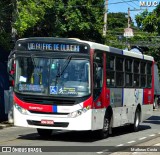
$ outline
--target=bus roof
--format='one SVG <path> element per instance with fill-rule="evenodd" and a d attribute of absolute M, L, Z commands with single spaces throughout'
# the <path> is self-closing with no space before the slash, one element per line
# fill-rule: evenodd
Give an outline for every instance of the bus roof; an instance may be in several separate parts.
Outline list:
<path fill-rule="evenodd" d="M 113 53 L 122 55 L 126 56 L 133 57 L 141 59 L 153 61 L 154 60 L 152 56 L 145 55 L 141 53 L 137 53 L 132 51 L 124 50 L 120 49 L 105 45 L 98 43 L 97 43 L 90 41 L 81 40 L 77 38 L 64 38 L 48 37 L 32 37 L 28 38 L 23 38 L 16 41 L 23 41 L 21 42 L 30 41 L 39 41 L 44 42 L 42 41 L 47 42 L 63 42 L 67 41 L 65 42 L 76 43 L 85 43 L 89 45 L 91 49 L 95 49 L 104 51 Z"/>

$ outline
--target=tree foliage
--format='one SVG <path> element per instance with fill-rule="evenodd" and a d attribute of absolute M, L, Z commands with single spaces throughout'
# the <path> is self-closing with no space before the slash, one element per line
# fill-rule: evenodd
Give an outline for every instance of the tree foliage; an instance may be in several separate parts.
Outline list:
<path fill-rule="evenodd" d="M 128 21 L 127 23 L 127 19 L 126 15 L 128 14 L 124 13 L 118 12 L 120 13 L 108 13 L 108 29 L 110 30 L 114 30 L 116 27 L 116 29 L 119 28 L 126 28 L 127 26 Z"/>
<path fill-rule="evenodd" d="M 37 23 L 37 22 L 41 21 L 44 17 L 46 10 L 52 7 L 55 2 L 53 1 L 55 0 L 23 0 L 19 0 L 16 5 L 17 7 L 15 11 L 15 15 L 16 17 L 14 25 L 14 27 L 17 31 L 20 36 L 22 36 L 25 32 L 27 30 L 32 27 L 34 27 Z"/>
<path fill-rule="evenodd" d="M 151 12 L 150 13 L 146 10 L 140 14 L 136 15 L 136 18 L 137 26 L 143 30 L 144 31 L 151 33 L 156 33 L 154 32 L 158 33 L 159 36 L 160 32 L 160 15 L 159 13 L 160 9 L 160 5 L 159 5 Z"/>
<path fill-rule="evenodd" d="M 0 1 L 0 46 L 7 50 L 9 47 L 10 49 L 11 35 L 11 25 L 12 13 L 12 9 L 11 0 L 6 0 L 4 1 Z"/>
<path fill-rule="evenodd" d="M 16 21 L 14 25 L 17 30 L 20 37 L 37 36 L 49 36 L 70 37 L 74 37 L 84 39 L 89 39 L 99 41 L 102 39 L 103 17 L 103 0 L 75 0 L 27 0 L 29 1 L 20 0 L 18 3 L 17 13 L 17 17 Z"/>

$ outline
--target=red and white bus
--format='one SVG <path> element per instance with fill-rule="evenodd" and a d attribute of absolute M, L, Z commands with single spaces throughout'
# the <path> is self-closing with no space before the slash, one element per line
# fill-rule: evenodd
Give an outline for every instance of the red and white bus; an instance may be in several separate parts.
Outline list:
<path fill-rule="evenodd" d="M 154 98 L 154 69 L 153 71 L 154 61 L 153 57 L 130 51 L 123 50 L 100 44 L 88 41 L 84 41 L 79 39 L 70 38 L 70 39 L 48 37 L 46 38 L 40 38 L 29 38 L 19 39 L 16 43 L 15 47 L 11 54 L 15 63 L 14 88 L 14 125 L 24 127 L 37 128 L 38 133 L 42 136 L 47 136 L 51 135 L 53 130 L 67 130 L 84 131 L 88 130 L 92 131 L 97 130 L 100 136 L 103 138 L 107 137 L 113 127 L 128 125 L 135 131 L 138 131 L 139 123 L 152 115 Z"/>

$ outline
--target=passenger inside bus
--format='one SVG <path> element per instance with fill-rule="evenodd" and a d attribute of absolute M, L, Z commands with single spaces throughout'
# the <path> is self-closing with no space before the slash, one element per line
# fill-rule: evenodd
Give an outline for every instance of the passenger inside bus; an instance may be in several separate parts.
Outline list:
<path fill-rule="evenodd" d="M 47 59 L 42 59 L 38 60 L 35 60 L 36 64 L 34 67 L 33 73 L 32 74 L 31 83 L 35 85 L 43 85 L 45 88 L 48 84 L 48 74 L 49 76 L 48 64 L 49 64 Z"/>

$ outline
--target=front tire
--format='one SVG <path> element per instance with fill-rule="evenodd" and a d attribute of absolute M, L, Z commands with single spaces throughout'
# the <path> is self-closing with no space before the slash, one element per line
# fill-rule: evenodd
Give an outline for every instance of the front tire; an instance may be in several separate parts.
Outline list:
<path fill-rule="evenodd" d="M 100 133 L 98 133 L 100 138 L 103 139 L 107 138 L 109 135 L 110 121 L 111 120 L 107 114 L 104 118 L 103 124 L 103 128 L 98 132 Z"/>
<path fill-rule="evenodd" d="M 39 129 L 38 127 L 37 131 L 40 136 L 44 138 L 46 137 L 47 138 L 51 136 L 52 134 L 52 130 L 50 129 Z"/>

